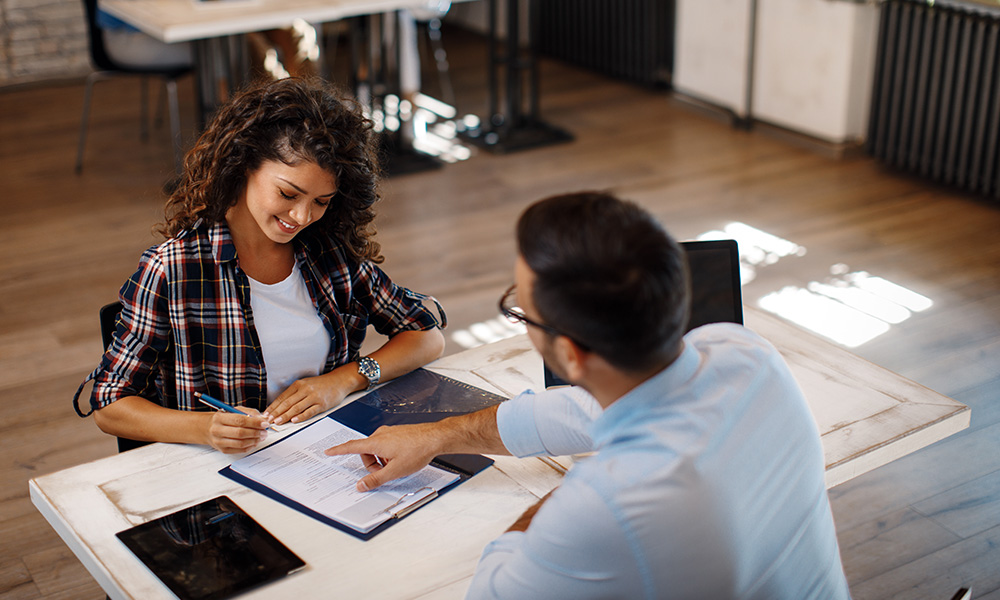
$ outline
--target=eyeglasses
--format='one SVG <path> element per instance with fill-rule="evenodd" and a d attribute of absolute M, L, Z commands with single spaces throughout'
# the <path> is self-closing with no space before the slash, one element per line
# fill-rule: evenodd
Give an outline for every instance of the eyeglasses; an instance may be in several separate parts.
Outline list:
<path fill-rule="evenodd" d="M 570 339 L 579 346 L 584 349 L 589 349 L 588 346 L 580 342 L 574 337 L 554 327 L 536 321 L 530 318 L 518 307 L 514 303 L 514 299 L 516 288 L 516 284 L 509 287 L 500 299 L 498 305 L 502 315 L 512 322 L 518 322 L 538 328 L 554 336 L 562 336 Z"/>

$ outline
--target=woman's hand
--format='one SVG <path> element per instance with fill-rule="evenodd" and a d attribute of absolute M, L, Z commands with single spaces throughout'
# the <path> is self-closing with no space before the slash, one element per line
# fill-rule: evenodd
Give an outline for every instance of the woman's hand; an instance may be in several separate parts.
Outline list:
<path fill-rule="evenodd" d="M 345 381 L 345 369 L 342 367 L 323 375 L 301 379 L 293 383 L 277 397 L 264 413 L 270 423 L 279 424 L 290 422 L 295 423 L 307 420 L 316 415 L 340 404 L 347 395 L 357 389 L 360 376 L 356 372 L 356 364 L 347 367 L 346 372 L 354 371 L 355 376 Z"/>
<path fill-rule="evenodd" d="M 267 419 L 259 412 L 251 408 L 239 407 L 247 415 L 242 415 L 220 411 L 212 414 L 210 422 L 209 420 L 206 442 L 214 448 L 224 453 L 239 453 L 251 450 L 266 438 Z"/>
<path fill-rule="evenodd" d="M 364 390 L 368 387 L 368 380 L 358 372 L 358 362 L 350 362 L 322 375 L 300 379 L 284 390 L 266 410 L 264 414 L 272 424 L 295 423 L 305 421 L 322 412 L 336 407 L 352 392 Z M 443 351 L 445 341 L 440 331 L 435 328 L 422 331 L 404 331 L 396 334 L 378 350 L 370 355 L 381 366 L 381 381 L 388 381 L 411 371 L 439 357 Z"/>

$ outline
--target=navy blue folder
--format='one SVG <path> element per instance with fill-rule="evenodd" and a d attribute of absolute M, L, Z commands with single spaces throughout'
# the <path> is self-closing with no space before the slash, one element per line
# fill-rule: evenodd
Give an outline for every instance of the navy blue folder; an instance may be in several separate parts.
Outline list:
<path fill-rule="evenodd" d="M 472 412 L 503 402 L 503 397 L 424 369 L 418 369 L 380 387 L 324 417 L 333 419 L 365 435 L 371 435 L 379 426 L 431 422 L 451 416 Z M 363 533 L 310 509 L 278 492 L 244 476 L 227 466 L 220 470 L 221 474 L 326 524 L 364 540 L 368 540 L 404 518 L 392 518 L 367 533 Z M 452 454 L 435 457 L 431 464 L 460 475 L 458 480 L 437 493 L 443 494 L 493 464 L 493 460 L 480 455 Z M 303 428 L 275 443 L 279 444 L 304 430 Z"/>

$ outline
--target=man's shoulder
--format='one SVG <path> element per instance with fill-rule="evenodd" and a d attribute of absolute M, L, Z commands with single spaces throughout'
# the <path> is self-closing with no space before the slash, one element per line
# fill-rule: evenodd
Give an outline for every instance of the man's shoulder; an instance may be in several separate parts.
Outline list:
<path fill-rule="evenodd" d="M 695 347 L 702 353 L 723 350 L 729 353 L 739 353 L 754 354 L 762 357 L 777 354 L 777 351 L 772 344 L 755 332 L 742 325 L 733 323 L 714 323 L 704 325 L 692 330 L 685 335 L 684 339 L 686 343 Z"/>
<path fill-rule="evenodd" d="M 761 337 L 743 325 L 737 323 L 725 322 L 718 322 L 703 325 L 693 329 L 685 335 L 685 339 L 703 340 L 712 341 L 732 339 L 734 340 L 749 339 L 756 340 L 761 339 Z"/>

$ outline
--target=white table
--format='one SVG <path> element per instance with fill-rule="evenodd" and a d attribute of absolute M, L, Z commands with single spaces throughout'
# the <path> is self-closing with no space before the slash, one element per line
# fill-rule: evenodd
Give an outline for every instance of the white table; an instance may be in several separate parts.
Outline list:
<path fill-rule="evenodd" d="M 965 405 L 898 375 L 759 309 L 745 306 L 745 325 L 773 343 L 787 362 L 805 395 L 821 433 L 825 454 L 827 488 L 833 487 L 969 427 L 971 410 Z M 527 388 L 542 389 L 541 360 L 522 336 L 463 352 L 459 369 L 442 364 L 437 370 L 457 379 L 465 367 L 480 379 L 473 385 L 497 387 L 507 396 Z"/>
<path fill-rule="evenodd" d="M 197 40 L 235 35 L 251 32 L 288 27 L 298 18 L 310 23 L 332 22 L 350 17 L 373 14 L 423 6 L 425 0 L 254 0 L 250 2 L 234 2 L 228 6 L 197 6 L 193 0 L 99 0 L 99 7 L 153 37 L 167 43 Z"/>
<path fill-rule="evenodd" d="M 562 474 L 545 460 L 497 457 L 497 463 L 366 543 L 325 525 L 217 474 L 231 458 L 201 446 L 155 444 L 33 479 L 29 483 L 31 500 L 111 598 L 170 599 L 170 592 L 114 537 L 116 532 L 223 493 L 231 497 L 310 565 L 305 571 L 246 595 L 250 598 L 462 598 L 483 547 L 502 532 L 527 507 L 558 484 Z M 773 342 L 787 360 L 804 391 L 818 423 L 825 448 L 828 486 L 833 486 L 968 427 L 970 416 L 968 407 L 870 363 L 763 312 L 747 308 L 747 325 Z M 541 385 L 541 360 L 523 335 L 440 359 L 429 367 L 436 372 L 506 395 Z M 562 458 L 558 462 L 569 467 L 572 461 Z"/>

